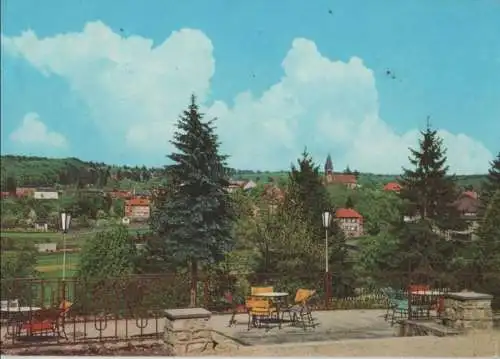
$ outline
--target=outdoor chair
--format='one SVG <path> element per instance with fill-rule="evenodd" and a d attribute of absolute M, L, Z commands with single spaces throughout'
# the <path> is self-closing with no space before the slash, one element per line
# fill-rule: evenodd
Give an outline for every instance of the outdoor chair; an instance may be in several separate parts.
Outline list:
<path fill-rule="evenodd" d="M 271 320 L 276 313 L 276 308 L 272 306 L 271 302 L 266 299 L 258 299 L 251 297 L 247 298 L 245 303 L 248 313 L 248 330 L 250 330 L 252 326 L 257 327 L 261 327 L 263 322 Z"/>
<path fill-rule="evenodd" d="M 312 316 L 312 312 L 310 302 L 316 292 L 315 290 L 303 289 L 298 289 L 295 296 L 294 300 L 294 304 L 288 307 L 281 310 L 283 319 L 286 312 L 288 314 L 289 318 L 293 325 L 301 323 L 305 331 L 308 325 L 309 326 L 314 328 L 314 319 Z"/>
<path fill-rule="evenodd" d="M 20 326 L 18 334 L 20 334 L 24 330 L 29 337 L 35 334 L 46 334 L 50 332 L 55 336 L 62 337 L 68 339 L 65 330 L 65 318 L 72 305 L 69 301 L 63 301 L 58 308 L 52 308 L 44 309 L 32 313 L 31 318 L 29 319 Z"/>
<path fill-rule="evenodd" d="M 392 288 L 383 288 L 382 293 L 387 297 L 387 311 L 385 315 L 385 319 L 386 321 L 390 319 L 391 325 L 392 327 L 398 319 L 399 320 L 408 317 L 409 311 L 409 298 L 404 295 L 403 291 L 399 290 L 395 290 Z M 427 313 L 427 316 L 429 316 L 430 307 L 426 306 L 415 303 L 414 305 L 412 302 L 412 315 L 416 315 L 417 318 L 421 316 L 423 313 Z"/>
<path fill-rule="evenodd" d="M 228 327 L 232 327 L 231 326 L 236 324 L 236 320 L 235 319 L 237 312 L 237 306 L 234 300 L 233 295 L 230 291 L 226 291 L 228 292 L 225 292 L 223 297 L 225 302 L 227 306 L 231 311 L 231 316 L 228 323 Z"/>
<path fill-rule="evenodd" d="M 436 299 L 436 301 L 431 305 L 431 309 L 435 310 L 438 318 L 441 318 L 443 315 L 445 311 L 445 300 L 443 296 L 441 296 Z"/>

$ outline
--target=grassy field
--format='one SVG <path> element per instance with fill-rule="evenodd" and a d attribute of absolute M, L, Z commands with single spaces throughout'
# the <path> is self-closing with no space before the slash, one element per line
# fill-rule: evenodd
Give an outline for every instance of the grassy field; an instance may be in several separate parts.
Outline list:
<path fill-rule="evenodd" d="M 50 243 L 56 243 L 60 250 L 63 246 L 63 238 L 61 232 L 15 232 L 1 231 L 0 236 L 3 238 L 10 238 L 14 243 L 14 247 L 7 250 L 4 248 L 2 253 L 5 253 L 21 249 L 25 244 Z M 56 253 L 39 253 L 36 268 L 42 278 L 50 279 L 61 278 L 63 271 L 63 253 L 60 252 Z M 81 248 L 86 240 L 91 238 L 100 230 L 92 230 L 88 231 L 80 231 L 67 234 L 66 239 L 66 248 Z M 79 257 L 79 252 L 67 252 L 66 257 L 66 278 L 74 277 L 78 269 Z M 130 234 L 142 233 L 147 232 L 148 228 L 129 228 Z"/>
<path fill-rule="evenodd" d="M 39 254 L 36 268 L 40 273 L 42 278 L 57 278 L 62 277 L 63 267 L 63 253 L 51 253 L 49 254 Z M 76 273 L 78 269 L 79 259 L 79 252 L 72 252 L 70 253 L 66 253 L 66 277 L 73 277 Z"/>
<path fill-rule="evenodd" d="M 30 244 L 49 243 L 57 243 L 59 249 L 62 249 L 63 245 L 63 237 L 61 232 L 18 232 L 2 231 L 0 234 L 0 238 L 8 238 L 15 241 L 16 247 L 20 248 L 24 245 Z M 105 229 L 92 229 L 94 230 L 82 231 L 77 231 L 71 232 L 66 235 L 66 244 L 67 248 L 81 247 L 85 241 L 93 237 L 95 234 Z M 132 236 L 138 233 L 144 233 L 148 231 L 148 228 L 140 227 L 129 228 L 129 232 Z"/>

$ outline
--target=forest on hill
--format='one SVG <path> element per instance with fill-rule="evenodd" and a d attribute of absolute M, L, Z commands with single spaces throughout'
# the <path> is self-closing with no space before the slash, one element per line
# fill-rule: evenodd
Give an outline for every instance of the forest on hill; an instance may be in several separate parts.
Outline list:
<path fill-rule="evenodd" d="M 79 188 L 90 187 L 102 188 L 109 187 L 123 188 L 136 187 L 148 187 L 154 183 L 156 178 L 161 176 L 164 168 L 149 168 L 145 166 L 124 166 L 110 165 L 100 162 L 91 162 L 83 161 L 77 158 L 54 158 L 7 155 L 1 157 L 1 185 L 2 191 L 11 191 L 16 187 L 52 187 L 56 185 L 65 186 L 75 186 Z M 286 179 L 288 171 L 263 171 L 241 170 L 234 169 L 231 176 L 236 180 L 252 180 L 256 182 L 266 183 Z M 397 180 L 398 175 L 363 173 L 356 173 L 360 185 L 367 186 L 376 186 Z M 487 174 L 482 175 L 469 175 L 457 176 L 458 184 L 462 187 L 468 189 L 479 188 Z"/>

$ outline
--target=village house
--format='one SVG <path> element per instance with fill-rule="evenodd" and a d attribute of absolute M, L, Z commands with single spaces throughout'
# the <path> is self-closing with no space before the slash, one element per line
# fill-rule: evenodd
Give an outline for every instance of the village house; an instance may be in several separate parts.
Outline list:
<path fill-rule="evenodd" d="M 234 192 L 239 189 L 242 189 L 246 182 L 247 181 L 235 181 L 231 180 L 230 182 L 229 180 L 229 185 L 227 189 L 228 193 L 230 193 Z"/>
<path fill-rule="evenodd" d="M 335 216 L 341 229 L 347 237 L 353 238 L 362 236 L 364 233 L 363 221 L 363 217 L 356 210 L 349 208 L 340 208 L 336 210 Z"/>
<path fill-rule="evenodd" d="M 352 174 L 339 173 L 335 173 L 334 170 L 332 160 L 330 155 L 328 155 L 324 166 L 325 174 L 324 182 L 326 185 L 331 184 L 341 184 L 346 186 L 349 188 L 353 189 L 358 186 L 356 176 Z"/>
<path fill-rule="evenodd" d="M 228 193 L 231 193 L 239 189 L 246 191 L 254 188 L 258 186 L 257 185 L 254 181 L 248 180 L 241 180 L 237 181 L 230 181 L 227 189 Z"/>
<path fill-rule="evenodd" d="M 59 191 L 49 188 L 41 188 L 34 191 L 33 194 L 34 199 L 39 200 L 43 200 L 58 199 L 59 197 Z"/>
<path fill-rule="evenodd" d="M 395 182 L 390 182 L 386 184 L 383 189 L 385 191 L 399 193 L 401 190 L 401 186 L 399 183 Z"/>
<path fill-rule="evenodd" d="M 466 191 L 462 192 L 454 204 L 460 213 L 462 217 L 468 224 L 468 229 L 462 233 L 470 234 L 470 238 L 473 239 L 474 237 L 474 233 L 478 226 L 478 212 L 480 205 L 480 201 L 476 192 L 472 191 Z"/>
<path fill-rule="evenodd" d="M 33 197 L 34 194 L 36 190 L 36 188 L 32 187 L 17 187 L 16 190 L 16 196 L 19 197 Z"/>
<path fill-rule="evenodd" d="M 133 198 L 125 201 L 125 216 L 131 220 L 136 221 L 144 221 L 149 219 L 150 215 L 150 200 L 142 198 Z"/>
<path fill-rule="evenodd" d="M 470 191 L 466 191 L 461 193 L 457 199 L 454 204 L 460 213 L 462 217 L 467 221 L 471 223 L 477 221 L 478 217 L 478 210 L 480 206 L 480 201 L 476 192 Z"/>
<path fill-rule="evenodd" d="M 245 191 L 250 190 L 257 187 L 257 185 L 254 181 L 250 180 L 246 182 L 243 186 L 243 190 Z"/>

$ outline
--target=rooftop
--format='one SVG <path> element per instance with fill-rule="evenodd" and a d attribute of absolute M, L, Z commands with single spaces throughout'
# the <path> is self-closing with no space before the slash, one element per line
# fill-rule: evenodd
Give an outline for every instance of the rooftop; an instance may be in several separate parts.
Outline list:
<path fill-rule="evenodd" d="M 340 208 L 336 210 L 336 218 L 356 218 L 361 219 L 364 217 L 355 210 L 350 208 Z"/>

